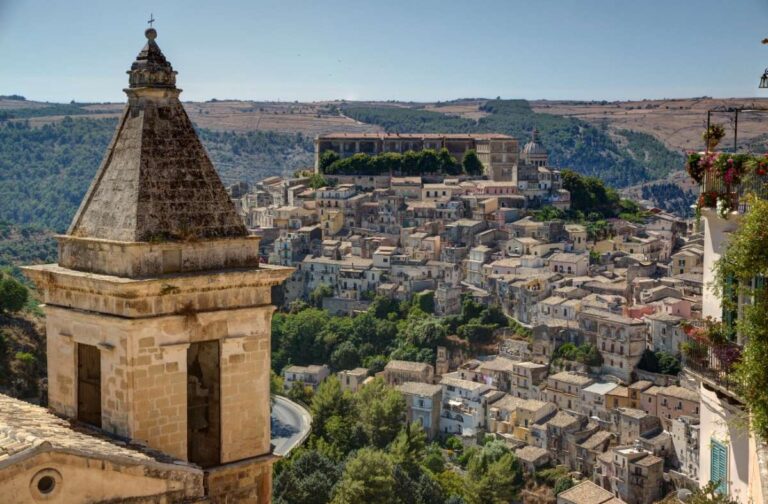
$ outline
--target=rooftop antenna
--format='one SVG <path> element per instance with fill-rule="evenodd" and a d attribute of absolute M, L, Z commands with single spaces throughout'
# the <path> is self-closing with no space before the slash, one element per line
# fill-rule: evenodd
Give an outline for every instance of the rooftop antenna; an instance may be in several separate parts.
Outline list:
<path fill-rule="evenodd" d="M 152 13 L 151 13 L 149 18 L 148 23 L 151 29 L 152 27 L 153 29 L 153 24 L 155 21 L 155 20 Z"/>

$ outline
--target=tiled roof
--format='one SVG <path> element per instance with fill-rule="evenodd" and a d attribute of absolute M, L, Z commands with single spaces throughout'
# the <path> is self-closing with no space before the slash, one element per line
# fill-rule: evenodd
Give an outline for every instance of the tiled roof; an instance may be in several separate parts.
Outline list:
<path fill-rule="evenodd" d="M 576 418 L 562 411 L 558 411 L 551 419 L 546 422 L 549 425 L 556 427 L 564 428 L 572 425 L 577 422 Z"/>
<path fill-rule="evenodd" d="M 612 435 L 610 432 L 601 430 L 595 433 L 580 444 L 580 446 L 589 450 L 593 450 L 612 437 Z"/>
<path fill-rule="evenodd" d="M 472 381 L 454 377 L 443 375 L 441 380 L 441 384 L 455 387 L 472 391 L 487 387 L 486 383 Z"/>
<path fill-rule="evenodd" d="M 700 398 L 699 394 L 689 389 L 681 387 L 676 385 L 665 387 L 661 387 L 658 392 L 658 394 L 669 396 L 676 398 L 695 402 L 699 402 Z"/>
<path fill-rule="evenodd" d="M 639 409 L 629 408 L 616 408 L 622 415 L 637 419 L 643 418 L 649 415 L 644 411 Z"/>
<path fill-rule="evenodd" d="M 515 454 L 519 459 L 528 462 L 535 462 L 543 457 L 550 455 L 546 449 L 529 445 L 521 448 L 516 451 Z"/>
<path fill-rule="evenodd" d="M 590 481 L 585 481 L 558 495 L 558 501 L 564 500 L 574 504 L 602 504 L 614 498 L 614 494 Z"/>
<path fill-rule="evenodd" d="M 431 397 L 442 390 L 441 385 L 435 385 L 418 382 L 408 381 L 410 382 L 405 382 L 395 388 L 398 390 L 406 394 Z"/>
<path fill-rule="evenodd" d="M 400 360 L 390 360 L 385 367 L 385 371 L 403 371 L 422 372 L 427 370 L 430 366 L 429 364 L 421 362 L 416 362 Z"/>
<path fill-rule="evenodd" d="M 515 362 L 509 359 L 502 357 L 498 356 L 491 360 L 482 362 L 480 368 L 481 370 L 498 371 L 503 371 L 512 372 Z"/>
<path fill-rule="evenodd" d="M 566 371 L 563 371 L 551 376 L 550 375 L 550 379 L 563 382 L 581 386 L 588 384 L 593 380 L 587 376 L 582 375 Z"/>
<path fill-rule="evenodd" d="M 598 394 L 606 394 L 610 392 L 619 386 L 618 384 L 611 382 L 598 382 L 591 385 L 583 389 L 583 392 L 588 392 Z"/>
<path fill-rule="evenodd" d="M 57 417 L 42 407 L 0 394 L 0 464 L 12 462 L 16 458 L 21 458 L 36 451 L 52 450 L 57 451 L 65 451 L 89 457 L 104 458 L 130 463 L 145 463 L 157 462 L 190 467 L 195 467 L 165 454 L 112 437 L 104 431 Z"/>
<path fill-rule="evenodd" d="M 650 454 L 635 462 L 635 464 L 644 467 L 649 467 L 658 463 L 662 463 L 664 460 L 659 457 Z"/>

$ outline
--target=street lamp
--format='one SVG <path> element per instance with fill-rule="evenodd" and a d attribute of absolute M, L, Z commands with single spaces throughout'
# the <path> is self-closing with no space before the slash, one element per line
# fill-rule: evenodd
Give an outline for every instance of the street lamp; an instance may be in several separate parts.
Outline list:
<path fill-rule="evenodd" d="M 766 68 L 760 80 L 759 88 L 762 89 L 768 89 L 768 68 Z M 768 44 L 768 38 L 766 38 L 762 40 L 762 44 Z"/>

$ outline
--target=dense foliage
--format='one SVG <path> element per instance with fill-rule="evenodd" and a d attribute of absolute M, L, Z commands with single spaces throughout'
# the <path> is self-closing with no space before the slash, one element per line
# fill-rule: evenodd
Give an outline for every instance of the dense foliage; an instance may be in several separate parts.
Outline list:
<path fill-rule="evenodd" d="M 65 231 L 97 169 L 115 129 L 116 119 L 78 119 L 66 118 L 62 121 L 35 128 L 24 122 L 10 122 L 0 126 L 0 197 L 0 220 L 15 224 L 34 224 L 59 232 Z M 292 172 L 298 167 L 311 164 L 312 140 L 301 135 L 266 132 L 235 133 L 200 130 L 200 136 L 226 184 L 241 180 L 252 182 L 269 175 Z"/>
<path fill-rule="evenodd" d="M 681 166 L 682 157 L 666 148 L 663 144 L 647 134 L 625 130 L 610 133 L 579 119 L 546 114 L 534 113 L 526 100 L 490 100 L 480 108 L 489 114 L 477 121 L 444 115 L 437 112 L 393 107 L 348 105 L 343 108 L 345 114 L 358 120 L 382 126 L 388 132 L 460 133 L 481 132 L 493 132 L 509 134 L 524 142 L 535 127 L 539 132 L 539 139 L 549 152 L 550 164 L 556 167 L 568 167 L 580 173 L 599 177 L 610 185 L 619 187 L 662 177 Z"/>
<path fill-rule="evenodd" d="M 571 210 L 587 213 L 592 212 L 598 213 L 605 217 L 614 217 L 618 212 L 618 208 L 620 200 L 618 193 L 613 189 L 606 186 L 600 178 L 589 176 L 583 176 L 576 172 L 571 170 L 563 170 L 562 177 L 563 188 L 571 192 Z"/>
<path fill-rule="evenodd" d="M 594 345 L 588 343 L 578 346 L 572 343 L 565 343 L 555 349 L 553 355 L 553 359 L 559 359 L 575 361 L 588 366 L 601 366 L 603 361 L 601 354 Z"/>
<path fill-rule="evenodd" d="M 319 386 L 310 406 L 313 417 L 312 433 L 306 444 L 276 466 L 273 497 L 276 504 L 353 503 L 438 504 L 442 503 L 493 504 L 511 501 L 516 498 L 523 482 L 521 468 L 515 456 L 503 442 L 491 441 L 483 446 L 464 449 L 458 438 L 448 438 L 443 447 L 427 444 L 424 431 L 419 425 L 405 423 L 405 402 L 403 396 L 378 378 L 356 392 L 342 391 L 338 378 L 330 377 Z M 466 473 L 451 468 L 450 462 L 466 469 Z"/>
<path fill-rule="evenodd" d="M 749 410 L 753 429 L 764 440 L 768 439 L 768 368 L 765 364 L 768 356 L 768 294 L 764 280 L 768 275 L 768 201 L 757 198 L 750 198 L 750 211 L 742 217 L 739 228 L 731 234 L 725 251 L 715 265 L 716 280 L 714 285 L 727 313 L 739 313 L 735 328 L 746 342 L 740 361 L 735 364 L 736 382 Z M 744 304 L 739 312 L 737 302 L 739 297 L 753 300 L 748 304 Z"/>
<path fill-rule="evenodd" d="M 5 109 L 0 112 L 0 122 L 6 121 L 12 119 L 24 119 L 36 117 L 63 116 L 92 115 L 110 113 L 114 113 L 114 110 L 93 108 L 85 108 L 85 106 L 92 104 L 80 103 L 61 104 L 51 103 L 43 106 L 27 107 L 21 108 Z"/>
<path fill-rule="evenodd" d="M 0 270 L 0 393 L 23 398 L 39 399 L 40 384 L 45 378 L 45 338 L 35 318 L 40 315 L 39 308 L 24 284 L 12 276 L 8 270 Z"/>
<path fill-rule="evenodd" d="M 362 152 L 342 159 L 333 151 L 326 151 L 320 157 L 319 167 L 321 172 L 327 175 L 359 174 L 368 175 L 387 175 L 391 174 L 408 175 L 434 174 L 457 175 L 464 173 L 472 175 L 482 175 L 482 165 L 473 150 L 469 151 L 465 157 L 463 165 L 458 163 L 445 147 L 439 151 L 425 149 L 417 152 L 413 151 L 408 151 L 402 154 L 391 152 L 371 156 Z"/>
<path fill-rule="evenodd" d="M 20 311 L 27 303 L 29 296 L 27 288 L 19 281 L 12 276 L 7 272 L 0 271 L 0 313 L 14 313 Z"/>
<path fill-rule="evenodd" d="M 0 267 L 10 267 L 15 277 L 21 279 L 22 275 L 16 266 L 23 264 L 54 262 L 57 256 L 57 246 L 51 232 L 42 229 L 37 226 L 16 226 L 0 221 Z"/>
<path fill-rule="evenodd" d="M 434 307 L 433 297 L 428 294 L 415 295 L 411 302 L 400 303 L 384 297 L 375 298 L 366 312 L 353 317 L 329 315 L 327 311 L 298 302 L 293 304 L 291 312 L 274 314 L 272 326 L 272 365 L 278 371 L 288 364 L 306 365 L 316 363 L 329 363 L 333 370 L 348 369 L 363 365 L 380 371 L 389 359 L 433 362 L 435 346 L 446 344 L 448 334 L 456 334 L 472 345 L 480 345 L 490 342 L 496 329 L 509 326 L 510 322 L 497 306 L 486 307 L 468 297 L 464 297 L 461 314 L 439 318 L 430 313 Z M 316 298 L 312 303 L 319 306 Z"/>
<path fill-rule="evenodd" d="M 677 375 L 681 370 L 680 362 L 675 356 L 663 351 L 653 351 L 646 348 L 638 364 L 638 368 L 649 372 L 670 375 Z"/>

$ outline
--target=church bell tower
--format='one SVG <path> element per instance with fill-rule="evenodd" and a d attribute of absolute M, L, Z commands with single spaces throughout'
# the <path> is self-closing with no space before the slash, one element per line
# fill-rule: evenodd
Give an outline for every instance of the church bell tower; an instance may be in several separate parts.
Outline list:
<path fill-rule="evenodd" d="M 293 269 L 259 264 L 258 237 L 249 236 L 180 102 L 175 72 L 156 43 L 157 31 L 150 27 L 145 34 L 148 40 L 129 70 L 128 102 L 97 173 L 67 233 L 58 237 L 59 263 L 24 268 L 44 297 L 47 332 L 49 406 L 58 413 L 201 466 L 206 470 L 206 490 L 251 502 L 269 502 L 271 487 L 270 406 L 269 394 L 271 318 L 271 288 L 287 279 Z"/>

